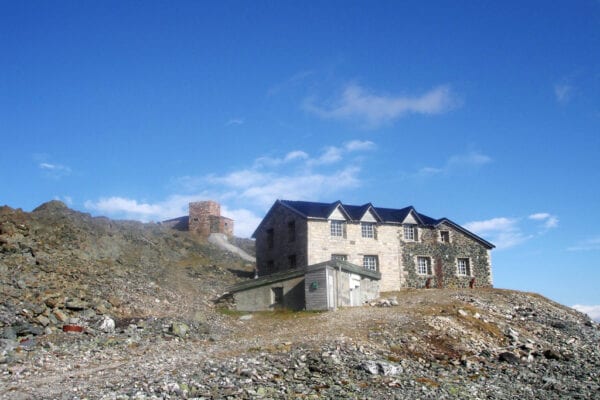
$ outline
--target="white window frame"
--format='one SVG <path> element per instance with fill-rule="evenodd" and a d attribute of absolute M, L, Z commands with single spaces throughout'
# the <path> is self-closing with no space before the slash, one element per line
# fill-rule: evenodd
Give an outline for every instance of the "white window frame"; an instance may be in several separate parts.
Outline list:
<path fill-rule="evenodd" d="M 378 256 L 376 255 L 364 255 L 363 258 L 363 268 L 367 270 L 373 271 L 377 271 L 378 269 Z"/>
<path fill-rule="evenodd" d="M 465 257 L 460 257 L 462 258 L 457 258 L 457 276 L 464 276 L 468 277 L 471 276 L 471 266 L 470 259 Z"/>
<path fill-rule="evenodd" d="M 375 238 L 375 225 L 376 224 L 372 223 L 361 222 L 361 236 L 364 238 Z"/>
<path fill-rule="evenodd" d="M 344 221 L 338 220 L 331 220 L 330 223 L 330 235 L 333 237 L 343 237 L 344 225 Z"/>
<path fill-rule="evenodd" d="M 403 227 L 403 237 L 405 241 L 416 241 L 416 232 L 417 226 L 414 224 L 405 224 Z"/>
<path fill-rule="evenodd" d="M 430 257 L 422 256 L 417 256 L 417 258 L 416 262 L 417 266 L 416 271 L 418 275 L 424 276 L 431 275 L 431 259 Z M 423 272 L 423 267 L 424 269 L 425 272 Z"/>

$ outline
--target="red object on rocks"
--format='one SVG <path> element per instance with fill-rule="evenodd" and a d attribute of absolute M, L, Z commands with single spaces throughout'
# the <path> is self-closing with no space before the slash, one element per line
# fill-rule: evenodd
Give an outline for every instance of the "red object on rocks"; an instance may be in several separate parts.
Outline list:
<path fill-rule="evenodd" d="M 63 327 L 63 331 L 66 332 L 74 332 L 79 333 L 83 332 L 84 328 L 82 326 L 76 325 L 64 325 Z"/>

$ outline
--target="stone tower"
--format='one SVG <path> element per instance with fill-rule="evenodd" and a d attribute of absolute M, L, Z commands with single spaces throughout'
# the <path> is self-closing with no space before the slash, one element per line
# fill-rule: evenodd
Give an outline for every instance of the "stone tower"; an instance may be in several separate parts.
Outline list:
<path fill-rule="evenodd" d="M 233 220 L 220 215 L 220 204 L 214 201 L 209 200 L 207 201 L 193 202 L 189 203 L 189 231 L 197 234 L 203 237 L 207 237 L 212 233 L 222 233 L 228 236 L 233 236 Z"/>

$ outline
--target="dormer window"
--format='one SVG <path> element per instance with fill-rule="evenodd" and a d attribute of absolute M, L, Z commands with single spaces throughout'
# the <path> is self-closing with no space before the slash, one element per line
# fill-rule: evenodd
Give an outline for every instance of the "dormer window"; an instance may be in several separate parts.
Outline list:
<path fill-rule="evenodd" d="M 403 228 L 403 234 L 404 240 L 409 241 L 416 241 L 417 239 L 417 226 L 413 224 L 405 224 Z"/>
<path fill-rule="evenodd" d="M 345 226 L 345 222 L 344 221 L 336 220 L 331 220 L 330 223 L 330 233 L 332 237 L 344 237 Z"/>

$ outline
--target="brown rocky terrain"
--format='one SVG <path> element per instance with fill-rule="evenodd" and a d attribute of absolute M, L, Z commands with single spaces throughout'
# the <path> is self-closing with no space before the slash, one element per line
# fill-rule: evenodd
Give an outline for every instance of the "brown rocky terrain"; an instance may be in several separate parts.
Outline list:
<path fill-rule="evenodd" d="M 388 301 L 326 313 L 288 312 L 241 314 L 214 303 L 229 285 L 251 276 L 253 267 L 237 257 L 187 234 L 158 225 L 96 218 L 68 209 L 63 203 L 52 201 L 29 213 L 4 206 L 0 212 L 0 397 L 20 399 L 39 398 L 79 399 L 246 398 L 323 398 L 520 399 L 600 398 L 600 328 L 585 315 L 535 294 L 495 289 L 454 290 L 422 289 L 385 294 Z M 251 243 L 238 240 L 238 244 L 251 251 Z M 64 326 L 76 328 L 82 332 L 63 332 Z"/>

